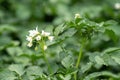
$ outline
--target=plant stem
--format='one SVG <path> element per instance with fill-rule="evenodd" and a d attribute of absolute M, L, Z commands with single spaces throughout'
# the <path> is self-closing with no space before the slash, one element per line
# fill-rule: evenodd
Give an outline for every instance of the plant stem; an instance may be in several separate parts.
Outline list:
<path fill-rule="evenodd" d="M 46 57 L 45 51 L 43 49 L 43 53 L 42 51 L 44 58 L 44 59 L 48 67 L 49 72 L 51 75 L 52 71 L 50 65 Z"/>
<path fill-rule="evenodd" d="M 46 55 L 44 48 L 43 48 L 45 44 L 44 39 L 42 38 L 40 43 L 39 43 L 42 50 L 42 51 L 44 58 L 45 61 L 47 66 L 48 66 L 48 70 L 51 75 L 52 71 L 52 70 L 48 61 Z"/>
<path fill-rule="evenodd" d="M 79 54 L 76 65 L 76 68 L 78 68 L 78 66 L 79 66 L 82 55 L 82 51 L 83 47 L 81 46 Z"/>
<path fill-rule="evenodd" d="M 79 52 L 79 55 L 77 60 L 76 67 L 78 70 L 78 66 L 79 67 L 82 55 L 83 46 L 82 44 Z M 74 75 L 74 80 L 77 80 L 77 71 Z"/>

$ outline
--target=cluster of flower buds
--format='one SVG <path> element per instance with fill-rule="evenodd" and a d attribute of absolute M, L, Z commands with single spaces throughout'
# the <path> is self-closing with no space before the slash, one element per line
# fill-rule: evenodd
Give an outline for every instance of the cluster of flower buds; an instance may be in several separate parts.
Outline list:
<path fill-rule="evenodd" d="M 120 9 L 120 3 L 115 3 L 115 7 L 114 5 L 115 9 Z"/>
<path fill-rule="evenodd" d="M 26 39 L 28 42 L 27 46 L 30 47 L 32 47 L 34 42 L 38 43 L 42 43 L 45 37 L 46 38 L 51 42 L 53 41 L 54 37 L 55 36 L 50 36 L 50 33 L 49 32 L 45 32 L 43 29 L 41 33 L 39 32 L 37 26 L 35 30 L 31 30 L 30 29 L 29 34 L 30 35 L 26 36 Z M 47 45 L 43 44 L 45 45 L 42 45 L 42 47 L 45 51 L 47 49 Z"/>

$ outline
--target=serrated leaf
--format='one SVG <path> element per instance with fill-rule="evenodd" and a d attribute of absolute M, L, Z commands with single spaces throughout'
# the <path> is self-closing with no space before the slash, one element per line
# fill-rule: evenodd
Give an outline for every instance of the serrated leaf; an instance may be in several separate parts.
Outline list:
<path fill-rule="evenodd" d="M 68 67 L 72 66 L 73 62 L 72 56 L 70 55 L 69 55 L 63 59 L 61 63 L 62 63 L 62 65 L 66 68 L 70 68 Z"/>

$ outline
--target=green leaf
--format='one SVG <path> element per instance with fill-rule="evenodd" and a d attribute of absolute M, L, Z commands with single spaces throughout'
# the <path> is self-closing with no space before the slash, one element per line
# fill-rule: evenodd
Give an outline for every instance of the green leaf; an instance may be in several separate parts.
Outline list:
<path fill-rule="evenodd" d="M 90 62 L 85 65 L 81 65 L 82 67 L 81 68 L 81 72 L 84 73 L 89 70 L 92 66 L 92 63 Z"/>
<path fill-rule="evenodd" d="M 100 76 L 109 76 L 116 79 L 120 79 L 120 75 L 117 75 L 107 71 L 104 71 L 100 72 L 95 72 L 90 74 L 83 79 L 84 80 L 89 80 L 94 79 Z"/>
<path fill-rule="evenodd" d="M 112 53 L 116 51 L 119 51 L 120 49 L 119 47 L 112 47 L 110 48 L 106 49 L 102 52 L 105 54 L 106 53 Z"/>
<path fill-rule="evenodd" d="M 71 79 L 71 75 L 67 75 L 63 76 L 64 75 L 59 75 L 59 77 L 63 80 L 70 80 Z"/>
<path fill-rule="evenodd" d="M 114 61 L 120 65 L 120 57 L 116 56 L 111 56 Z"/>
<path fill-rule="evenodd" d="M 43 70 L 39 67 L 37 66 L 31 66 L 27 68 L 26 71 L 27 75 L 29 76 L 38 75 L 42 75 Z"/>
<path fill-rule="evenodd" d="M 70 68 L 72 67 L 68 68 L 66 69 L 68 70 L 65 70 L 66 75 L 71 74 L 73 74 L 77 72 L 79 70 L 76 68 L 72 68 L 74 67 Z"/>
<path fill-rule="evenodd" d="M 14 71 L 18 74 L 20 75 L 18 76 L 22 76 L 23 75 L 25 71 L 24 70 L 24 66 L 20 64 L 13 64 L 8 67 L 10 71 Z"/>
<path fill-rule="evenodd" d="M 71 67 L 73 64 L 73 60 L 71 55 L 69 55 L 63 59 L 62 62 L 61 62 L 64 67 L 67 68 Z"/>
<path fill-rule="evenodd" d="M 64 25 L 66 24 L 61 24 L 63 25 L 59 25 L 59 26 L 55 28 L 54 35 L 58 36 L 59 34 L 63 32 L 66 26 Z"/>
<path fill-rule="evenodd" d="M 19 47 L 9 47 L 8 49 L 7 47 L 7 52 L 12 56 L 16 56 L 17 55 L 18 56 L 22 54 L 23 54 L 23 52 L 21 48 Z"/>
<path fill-rule="evenodd" d="M 105 32 L 114 42 L 117 42 L 118 40 L 118 38 L 113 30 L 106 29 Z"/>
<path fill-rule="evenodd" d="M 75 27 L 75 23 L 72 21 L 71 20 L 68 24 L 68 26 L 73 27 Z"/>
<path fill-rule="evenodd" d="M 102 65 L 106 65 L 106 64 L 103 59 L 99 56 L 95 56 L 95 60 L 97 63 L 98 64 Z"/>
<path fill-rule="evenodd" d="M 6 33 L 11 32 L 16 32 L 17 30 L 13 25 L 7 24 L 3 24 L 1 25 L 0 26 L 1 26 L 0 29 L 0 33 L 1 33 L 8 32 Z"/>
<path fill-rule="evenodd" d="M 57 64 L 53 63 L 50 64 L 51 68 L 51 74 L 52 74 L 56 73 L 59 68 Z M 54 65 L 54 66 L 53 67 L 53 65 Z"/>
<path fill-rule="evenodd" d="M 113 25 L 111 26 L 116 25 L 119 24 L 117 22 L 113 20 L 108 20 L 110 21 L 106 21 L 104 25 L 105 26 L 110 26 Z"/>
<path fill-rule="evenodd" d="M 68 37 L 72 37 L 76 32 L 76 30 L 74 28 L 70 28 L 68 29 L 63 33 L 62 34 L 60 37 L 62 39 L 64 39 Z"/>
<path fill-rule="evenodd" d="M 26 75 L 24 75 L 24 80 L 41 80 L 41 78 L 42 76 L 42 79 L 44 80 L 44 77 L 43 79 L 42 75 L 45 75 L 43 73 L 43 69 L 42 69 L 38 66 L 31 66 L 27 68 L 26 71 Z"/>
<path fill-rule="evenodd" d="M 5 36 L 0 36 L 0 51 L 7 47 L 8 47 L 8 46 L 11 42 L 12 41 L 10 37 L 9 36 L 3 37 Z"/>
<path fill-rule="evenodd" d="M 77 24 L 83 19 L 81 18 L 76 18 L 75 20 L 75 24 Z"/>
<path fill-rule="evenodd" d="M 5 70 L 0 71 L 0 80 L 13 80 L 17 79 L 17 76 L 16 78 L 15 73 L 7 69 Z"/>

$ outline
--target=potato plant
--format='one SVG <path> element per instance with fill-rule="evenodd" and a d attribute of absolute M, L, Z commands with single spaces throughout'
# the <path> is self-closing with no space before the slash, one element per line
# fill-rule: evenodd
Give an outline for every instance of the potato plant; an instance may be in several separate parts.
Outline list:
<path fill-rule="evenodd" d="M 120 39 L 119 41 L 120 33 L 120 0 L 19 0 L 0 0 L 0 57 L 0 80 L 120 80 Z"/>

